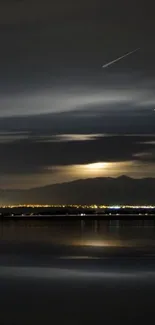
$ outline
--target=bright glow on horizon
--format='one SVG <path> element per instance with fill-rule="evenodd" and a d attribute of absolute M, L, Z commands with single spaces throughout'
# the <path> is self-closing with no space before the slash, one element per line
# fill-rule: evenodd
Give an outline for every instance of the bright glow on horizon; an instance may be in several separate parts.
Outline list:
<path fill-rule="evenodd" d="M 102 162 L 95 162 L 97 163 L 93 163 L 86 165 L 86 168 L 90 169 L 88 170 L 96 171 L 100 170 L 108 166 L 108 163 Z"/>
<path fill-rule="evenodd" d="M 154 163 L 145 164 L 135 160 L 131 160 L 129 161 L 118 161 L 114 162 L 110 161 L 109 162 L 105 161 L 94 162 L 82 164 L 60 165 L 48 165 L 43 167 L 42 170 L 37 173 L 23 174 L 8 175 L 8 174 L 1 175 L 1 189 L 27 189 L 39 187 L 48 185 L 57 184 L 74 181 L 81 179 L 94 178 L 103 177 L 114 178 L 123 175 L 134 178 L 138 179 L 144 177 L 143 172 L 145 166 L 145 177 L 154 177 L 155 173 Z M 4 201 L 3 204 L 5 204 L 8 202 Z"/>

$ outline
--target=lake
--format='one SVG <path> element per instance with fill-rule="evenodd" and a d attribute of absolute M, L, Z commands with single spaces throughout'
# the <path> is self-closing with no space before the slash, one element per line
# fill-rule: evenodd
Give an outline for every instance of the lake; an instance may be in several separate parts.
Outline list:
<path fill-rule="evenodd" d="M 150 220 L 142 221 L 100 221 L 95 220 L 87 221 L 79 220 L 74 222 L 66 221 L 59 222 L 48 220 L 24 220 L 0 222 L 0 286 L 1 290 L 0 303 L 1 324 L 9 325 L 44 324 L 54 323 L 81 324 L 107 323 L 124 324 L 138 324 L 143 321 L 149 322 L 155 319 L 154 303 L 155 299 L 155 222 Z"/>

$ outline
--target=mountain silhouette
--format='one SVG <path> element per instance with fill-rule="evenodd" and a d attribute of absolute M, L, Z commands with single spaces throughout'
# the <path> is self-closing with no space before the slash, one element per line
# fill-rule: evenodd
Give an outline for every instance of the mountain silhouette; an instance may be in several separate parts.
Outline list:
<path fill-rule="evenodd" d="M 94 178 L 78 180 L 66 183 L 50 185 L 38 188 L 35 188 L 27 190 L 1 190 L 1 202 L 6 205 L 13 204 L 108 204 L 123 204 L 144 205 L 155 204 L 155 178 L 149 178 L 137 179 L 131 178 L 124 175 L 117 178 L 106 177 L 108 178 Z"/>

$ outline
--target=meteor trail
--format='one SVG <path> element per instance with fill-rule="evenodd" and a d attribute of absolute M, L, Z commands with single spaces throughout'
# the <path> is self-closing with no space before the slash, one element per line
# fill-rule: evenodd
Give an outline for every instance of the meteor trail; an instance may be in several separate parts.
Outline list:
<path fill-rule="evenodd" d="M 141 49 L 139 48 L 138 48 L 134 50 L 130 52 L 129 52 L 122 56 L 110 62 L 103 65 L 102 68 L 105 68 L 120 60 L 126 57 L 126 56 L 130 56 L 128 55 L 132 54 L 137 51 Z"/>

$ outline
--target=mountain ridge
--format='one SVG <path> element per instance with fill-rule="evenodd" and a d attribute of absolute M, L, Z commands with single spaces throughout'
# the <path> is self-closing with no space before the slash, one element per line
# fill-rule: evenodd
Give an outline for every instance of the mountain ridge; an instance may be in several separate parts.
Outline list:
<path fill-rule="evenodd" d="M 122 204 L 145 205 L 155 204 L 155 178 L 133 178 L 123 175 L 116 178 L 112 177 L 102 177 L 82 179 L 74 180 L 70 182 L 59 183 L 50 185 L 23 190 L 0 190 L 1 196 L 1 200 L 3 205 L 8 204 L 108 204 Z"/>

